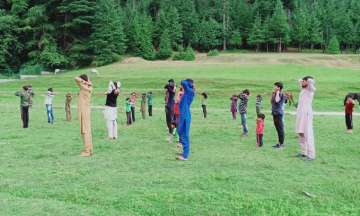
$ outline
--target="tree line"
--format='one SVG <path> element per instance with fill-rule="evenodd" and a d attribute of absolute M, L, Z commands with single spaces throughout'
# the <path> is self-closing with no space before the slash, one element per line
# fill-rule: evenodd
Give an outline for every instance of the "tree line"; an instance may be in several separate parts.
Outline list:
<path fill-rule="evenodd" d="M 300 51 L 304 49 L 319 49 L 335 53 L 344 50 L 355 52 L 360 48 L 360 0 L 354 0 L 45 0 L 0 0 L 0 70 L 13 69 L 19 70 L 34 67 L 40 67 L 45 69 L 64 68 L 74 68 L 92 65 L 100 66 L 119 60 L 123 54 L 129 54 L 139 56 L 149 60 L 160 59 L 166 59 L 172 56 L 173 51 L 182 53 L 192 49 L 203 52 L 215 49 L 227 50 L 232 49 L 253 49 L 257 51 L 282 52 L 288 47 L 297 47 Z"/>

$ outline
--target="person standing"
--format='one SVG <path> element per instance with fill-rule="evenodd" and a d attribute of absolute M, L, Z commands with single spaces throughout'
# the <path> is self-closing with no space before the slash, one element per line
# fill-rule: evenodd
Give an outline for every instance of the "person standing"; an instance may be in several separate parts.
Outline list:
<path fill-rule="evenodd" d="M 256 114 L 258 115 L 262 113 L 262 107 L 263 109 L 262 104 L 262 100 L 263 100 L 261 95 L 259 93 L 256 97 L 256 105 L 255 103 L 256 107 Z"/>
<path fill-rule="evenodd" d="M 207 117 L 207 106 L 208 94 L 205 92 L 204 92 L 200 95 L 202 95 L 201 102 L 201 103 L 203 114 L 204 119 L 208 118 Z"/>
<path fill-rule="evenodd" d="M 29 107 L 31 106 L 32 100 L 31 102 L 33 95 L 34 97 L 34 93 L 32 90 L 30 91 L 28 86 L 23 86 L 23 90 L 15 93 L 16 96 L 20 97 L 20 103 L 21 117 L 23 124 L 23 128 L 28 128 L 29 122 Z"/>
<path fill-rule="evenodd" d="M 104 112 L 104 116 L 106 121 L 108 132 L 108 139 L 112 140 L 113 139 L 117 139 L 118 137 L 118 132 L 117 134 L 118 129 L 117 124 L 117 100 L 118 96 L 120 93 L 120 88 L 121 84 L 120 82 L 116 82 L 110 81 L 109 84 L 108 89 L 105 93 L 106 97 L 106 100 Z"/>
<path fill-rule="evenodd" d="M 250 95 L 250 91 L 247 89 L 245 89 L 239 96 L 240 101 L 239 106 L 239 110 L 241 117 L 241 122 L 243 130 L 242 136 L 246 136 L 248 135 L 247 120 L 247 113 L 248 99 Z"/>
<path fill-rule="evenodd" d="M 353 111 L 355 104 L 354 99 L 351 97 L 347 97 L 344 104 L 345 108 L 345 121 L 348 133 L 352 133 L 353 127 L 353 119 L 352 117 Z"/>
<path fill-rule="evenodd" d="M 131 107 L 130 98 L 126 98 L 125 107 L 127 121 L 127 125 L 129 126 L 133 123 L 132 122 Z"/>
<path fill-rule="evenodd" d="M 257 147 L 262 147 L 263 145 L 263 137 L 264 131 L 265 119 L 265 115 L 261 113 L 260 112 L 257 116 L 256 125 L 256 133 Z"/>
<path fill-rule="evenodd" d="M 66 119 L 67 121 L 71 121 L 72 118 L 71 109 L 72 94 L 71 93 L 67 93 L 66 96 L 65 105 Z"/>
<path fill-rule="evenodd" d="M 169 79 L 171 80 L 168 80 L 168 84 L 164 86 L 165 92 L 165 107 L 166 121 L 168 129 L 168 137 L 167 139 L 169 143 L 172 143 L 173 141 L 173 130 L 172 123 L 174 112 L 173 107 L 174 109 L 175 97 L 176 89 L 175 82 L 173 79 Z"/>
<path fill-rule="evenodd" d="M 301 91 L 299 97 L 296 118 L 296 132 L 299 137 L 299 141 L 301 149 L 301 153 L 296 156 L 301 157 L 307 160 L 315 160 L 315 147 L 313 131 L 313 115 L 312 104 L 315 91 L 316 91 L 314 78 L 310 76 L 307 76 L 299 81 L 301 87 Z"/>
<path fill-rule="evenodd" d="M 275 82 L 277 83 L 274 83 L 274 91 L 271 98 L 272 112 L 274 124 L 277 132 L 278 138 L 278 143 L 272 147 L 276 148 L 280 148 L 284 147 L 284 143 L 285 135 L 283 120 L 284 111 L 283 107 L 286 98 L 283 92 L 282 93 L 283 87 L 283 83 L 279 82 Z"/>
<path fill-rule="evenodd" d="M 238 97 L 237 95 L 233 95 L 230 99 L 231 101 L 230 112 L 231 110 L 233 120 L 236 120 L 237 114 L 237 108 L 238 104 L 237 106 Z"/>
<path fill-rule="evenodd" d="M 76 82 L 79 87 L 78 104 L 78 116 L 80 123 L 80 128 L 81 136 L 83 140 L 84 148 L 80 155 L 80 156 L 87 157 L 91 156 L 93 153 L 92 135 L 91 128 L 91 96 L 93 88 L 90 80 L 86 74 L 83 74 L 78 77 L 74 78 Z"/>
<path fill-rule="evenodd" d="M 54 120 L 53 109 L 52 103 L 54 96 L 53 89 L 51 88 L 49 88 L 45 99 L 45 104 L 47 113 L 48 121 L 49 124 L 53 124 Z"/>
<path fill-rule="evenodd" d="M 147 97 L 148 111 L 149 116 L 151 117 L 152 115 L 153 98 L 152 92 L 150 92 L 152 91 L 148 92 Z"/>
<path fill-rule="evenodd" d="M 132 122 L 134 123 L 136 118 L 135 117 L 136 101 L 136 93 L 134 92 L 132 92 L 130 96 L 131 111 L 132 117 Z"/>
<path fill-rule="evenodd" d="M 182 96 L 181 97 L 179 107 L 180 115 L 178 129 L 179 139 L 181 146 L 182 144 L 183 150 L 182 155 L 178 156 L 177 159 L 183 161 L 188 160 L 188 159 L 190 152 L 190 131 L 191 117 L 191 113 L 190 109 L 193 99 L 195 95 L 195 90 L 193 80 L 189 79 L 181 81 L 181 86 L 184 92 Z"/>
<path fill-rule="evenodd" d="M 146 95 L 147 97 L 146 93 L 144 93 L 142 94 L 141 103 L 141 110 L 140 110 L 142 115 L 142 119 L 145 119 L 146 117 Z"/>

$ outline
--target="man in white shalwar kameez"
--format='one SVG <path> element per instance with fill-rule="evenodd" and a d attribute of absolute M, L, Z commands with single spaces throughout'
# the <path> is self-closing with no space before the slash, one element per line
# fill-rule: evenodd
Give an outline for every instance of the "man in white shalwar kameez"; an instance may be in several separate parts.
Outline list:
<path fill-rule="evenodd" d="M 299 141 L 301 149 L 301 153 L 297 156 L 302 157 L 306 160 L 315 160 L 315 149 L 313 129 L 313 115 L 312 104 L 315 91 L 315 81 L 311 76 L 307 76 L 300 80 L 299 81 L 300 85 L 302 89 L 301 90 L 298 103 L 296 121 L 296 132 L 299 137 Z"/>

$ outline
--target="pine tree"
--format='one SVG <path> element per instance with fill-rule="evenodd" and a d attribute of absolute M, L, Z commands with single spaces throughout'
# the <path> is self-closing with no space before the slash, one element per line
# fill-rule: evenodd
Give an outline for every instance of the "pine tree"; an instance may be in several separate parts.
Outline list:
<path fill-rule="evenodd" d="M 257 15 L 257 16 L 250 32 L 248 40 L 249 45 L 253 45 L 256 46 L 256 52 L 258 52 L 261 44 L 265 43 L 264 27 L 262 26 L 261 19 L 260 15 Z"/>
<path fill-rule="evenodd" d="M 333 54 L 339 54 L 340 52 L 340 45 L 338 40 L 336 36 L 334 36 L 331 38 L 326 51 L 328 52 L 326 53 Z"/>
<path fill-rule="evenodd" d="M 213 19 L 209 19 L 211 20 L 202 20 L 201 23 L 196 32 L 197 44 L 200 50 L 203 50 L 208 51 L 221 45 L 222 37 L 222 30 L 220 24 Z"/>
<path fill-rule="evenodd" d="M 157 55 L 157 58 L 162 60 L 170 58 L 172 54 L 172 50 L 170 36 L 168 30 L 165 30 L 162 35 L 161 38 L 160 43 L 160 47 L 159 51 Z"/>
<path fill-rule="evenodd" d="M 99 66 L 113 62 L 115 60 L 114 56 L 124 54 L 125 48 L 125 36 L 123 32 L 122 22 L 121 15 L 119 10 L 116 6 L 113 0 L 98 0 L 97 2 L 96 13 L 94 19 L 93 32 L 91 36 L 91 45 L 94 51 L 95 57 L 95 65 Z"/>
<path fill-rule="evenodd" d="M 144 58 L 145 59 L 149 60 L 153 60 L 154 58 L 154 50 L 152 42 L 152 28 L 153 24 L 151 18 L 146 15 L 142 14 L 138 14 L 135 18 L 134 27 L 134 34 L 135 32 L 133 44 L 134 42 L 136 46 L 135 54 Z"/>
<path fill-rule="evenodd" d="M 313 50 L 315 44 L 316 45 L 323 45 L 323 35 L 322 31 L 321 24 L 316 14 L 313 12 L 314 13 L 310 13 L 309 22 L 308 33 L 309 31 L 308 38 L 309 36 L 308 41 L 309 41 L 311 50 Z"/>
<path fill-rule="evenodd" d="M 18 21 L 15 16 L 11 15 L 7 15 L 4 10 L 0 10 L 0 71 L 6 69 L 12 70 L 15 68 L 19 67 L 20 61 L 19 57 L 23 49 L 23 45 L 20 41 L 18 37 L 20 35 L 18 29 L 13 27 L 18 25 Z"/>
<path fill-rule="evenodd" d="M 277 0 L 276 3 L 275 10 L 272 16 L 269 24 L 269 28 L 272 39 L 278 44 L 278 52 L 281 52 L 283 44 L 289 42 L 289 26 L 286 14 L 285 13 L 281 0 Z"/>
<path fill-rule="evenodd" d="M 230 39 L 230 44 L 231 46 L 236 48 L 240 48 L 240 47 L 242 44 L 242 37 L 240 32 L 238 31 L 233 31 Z"/>
<path fill-rule="evenodd" d="M 310 36 L 309 35 L 310 21 L 308 20 L 312 18 L 308 17 L 310 16 L 307 12 L 306 8 L 298 5 L 293 16 L 292 36 L 294 43 L 295 41 L 298 45 L 299 51 L 301 51 L 303 46 L 307 43 Z"/>
<path fill-rule="evenodd" d="M 177 11 L 178 9 L 180 21 L 183 31 L 183 42 L 185 46 L 185 47 L 194 43 L 197 41 L 195 34 L 196 31 L 199 26 L 199 21 L 198 16 L 195 10 L 194 1 L 192 0 L 175 0 Z"/>
<path fill-rule="evenodd" d="M 182 45 L 182 27 L 179 20 L 179 15 L 176 8 L 174 6 L 170 6 L 170 7 L 163 9 L 160 10 L 159 15 L 156 21 L 156 28 L 154 32 L 154 36 L 155 44 L 159 44 L 161 36 L 165 30 L 167 30 L 170 38 L 172 48 L 176 49 L 181 43 Z"/>
<path fill-rule="evenodd" d="M 91 47 L 89 42 L 89 38 L 92 33 L 92 27 L 96 4 L 96 0 L 64 0 L 57 8 L 58 12 L 57 16 L 61 17 L 61 33 L 62 42 L 61 46 L 64 51 L 70 60 L 70 64 L 74 67 L 83 66 L 89 65 L 92 60 L 92 56 Z"/>
<path fill-rule="evenodd" d="M 354 27 L 349 15 L 349 12 L 347 11 L 342 10 L 343 12 L 344 13 L 340 16 L 336 16 L 338 17 L 334 20 L 335 30 L 336 34 L 340 44 L 340 48 L 341 46 L 343 50 L 347 48 L 353 44 L 354 28 Z"/>

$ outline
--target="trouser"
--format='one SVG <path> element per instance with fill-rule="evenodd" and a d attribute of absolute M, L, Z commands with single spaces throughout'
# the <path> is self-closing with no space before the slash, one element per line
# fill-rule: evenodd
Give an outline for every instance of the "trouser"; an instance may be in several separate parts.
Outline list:
<path fill-rule="evenodd" d="M 107 120 L 107 121 L 108 137 L 111 138 L 117 139 L 116 138 L 118 137 L 117 130 L 118 129 L 117 124 L 117 120 Z"/>
<path fill-rule="evenodd" d="M 284 128 L 283 119 L 283 115 L 273 115 L 273 119 L 276 130 L 277 131 L 279 144 L 284 144 L 285 135 Z"/>
<path fill-rule="evenodd" d="M 262 147 L 263 143 L 263 134 L 258 134 L 256 135 L 257 145 L 258 147 Z"/>
<path fill-rule="evenodd" d="M 246 134 L 248 133 L 248 131 L 246 119 L 247 118 L 246 113 L 240 113 L 241 117 L 241 122 L 243 129 L 243 133 Z"/>
<path fill-rule="evenodd" d="M 165 106 L 166 120 L 167 125 L 169 134 L 173 134 L 172 120 L 173 120 L 174 113 L 172 107 Z"/>
<path fill-rule="evenodd" d="M 301 154 L 306 156 L 312 159 L 315 159 L 316 155 L 314 142 L 312 141 L 310 141 L 309 137 L 306 137 L 305 134 L 301 133 L 303 134 L 298 134 L 299 136 L 299 141 L 301 149 Z"/>
<path fill-rule="evenodd" d="M 132 115 L 131 114 L 133 113 L 129 112 L 126 112 L 127 121 L 127 125 L 131 125 L 132 123 Z"/>
<path fill-rule="evenodd" d="M 93 153 L 92 137 L 91 132 L 90 131 L 89 133 L 83 133 L 81 134 L 82 136 L 84 147 L 84 148 L 83 152 L 91 154 Z"/>
<path fill-rule="evenodd" d="M 133 122 L 135 122 L 135 107 L 131 107 L 132 123 Z"/>
<path fill-rule="evenodd" d="M 190 150 L 190 136 L 189 138 L 190 133 L 190 129 L 191 119 L 181 118 L 179 122 L 179 125 L 177 129 L 178 131 L 179 137 L 179 141 L 182 145 L 183 149 L 183 156 L 186 160 L 189 156 Z"/>
<path fill-rule="evenodd" d="M 71 121 L 72 117 L 71 110 L 70 106 L 67 106 L 67 104 L 65 109 L 66 113 L 66 119 L 67 121 Z"/>
<path fill-rule="evenodd" d="M 152 105 L 148 105 L 148 112 L 149 116 L 152 116 Z"/>
<path fill-rule="evenodd" d="M 257 106 L 256 107 L 256 112 L 258 116 L 261 112 L 261 108 Z"/>
<path fill-rule="evenodd" d="M 345 114 L 345 119 L 346 125 L 348 130 L 352 130 L 353 128 L 352 114 Z"/>
<path fill-rule="evenodd" d="M 54 118 L 52 105 L 50 104 L 46 104 L 46 108 L 48 120 L 48 124 L 49 123 L 53 124 Z"/>
<path fill-rule="evenodd" d="M 142 119 L 145 119 L 146 117 L 146 111 L 144 110 L 141 111 L 142 117 Z"/>
<path fill-rule="evenodd" d="M 28 128 L 29 118 L 29 106 L 21 106 L 21 118 L 23 122 L 23 128 Z"/>
<path fill-rule="evenodd" d="M 237 112 L 232 112 L 233 121 L 234 120 L 236 120 L 237 116 Z"/>
<path fill-rule="evenodd" d="M 207 118 L 207 109 L 206 105 L 202 105 L 202 109 L 204 118 Z"/>

